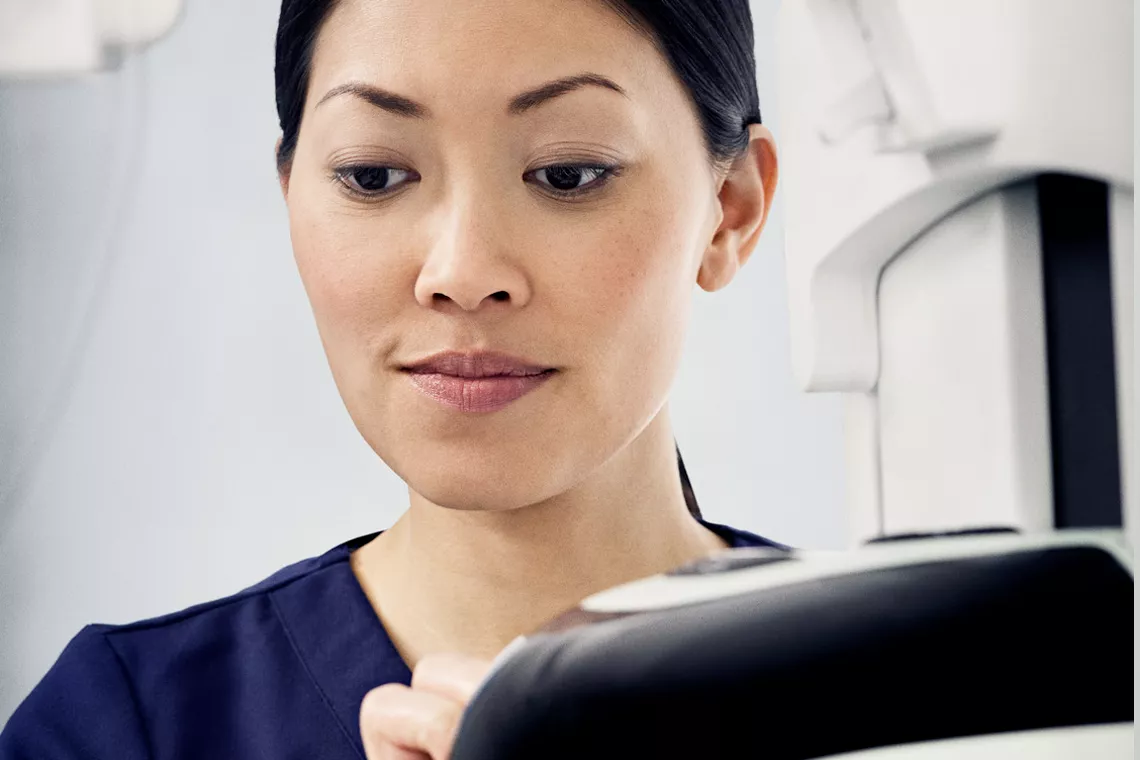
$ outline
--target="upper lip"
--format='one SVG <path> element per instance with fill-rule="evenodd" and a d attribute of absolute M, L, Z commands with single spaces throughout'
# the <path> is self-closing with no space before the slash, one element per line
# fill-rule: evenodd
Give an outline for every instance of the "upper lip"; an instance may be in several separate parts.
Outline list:
<path fill-rule="evenodd" d="M 403 367 L 403 369 L 418 373 L 435 373 L 467 378 L 475 378 L 497 376 L 530 376 L 540 374 L 551 369 L 500 352 L 486 351 L 465 352 L 457 351 L 444 351 Z"/>

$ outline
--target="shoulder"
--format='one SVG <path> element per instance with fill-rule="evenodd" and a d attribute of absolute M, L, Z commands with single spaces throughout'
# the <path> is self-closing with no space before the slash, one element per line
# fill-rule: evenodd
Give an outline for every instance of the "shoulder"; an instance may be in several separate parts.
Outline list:
<path fill-rule="evenodd" d="M 192 668 L 201 664 L 194 661 L 194 653 L 200 651 L 216 658 L 222 647 L 241 646 L 241 640 L 261 640 L 258 631 L 279 625 L 275 611 L 276 593 L 294 586 L 319 586 L 328 571 L 335 571 L 347 561 L 352 542 L 346 542 L 318 556 L 310 557 L 283 567 L 264 579 L 233 594 L 159 616 L 119 625 L 92 625 L 84 629 L 86 635 L 101 637 L 135 679 L 143 678 L 149 668 L 156 667 L 168 673 L 173 663 L 162 661 L 167 657 L 182 667 Z"/>
<path fill-rule="evenodd" d="M 226 698 L 227 679 L 245 667 L 265 666 L 275 657 L 290 657 L 292 650 L 274 609 L 273 593 L 308 580 L 318 583 L 321 573 L 347 561 L 351 546 L 364 539 L 358 539 L 283 568 L 263 580 L 232 595 L 161 616 L 122 625 L 89 624 L 74 636 L 43 678 L 12 714 L 0 735 L 0 760 L 31 758 L 120 758 L 126 760 L 154 757 L 148 736 L 155 716 L 149 713 L 159 704 L 175 709 Z"/>
<path fill-rule="evenodd" d="M 214 618 L 230 614 L 240 614 L 243 605 L 256 604 L 275 591 L 296 582 L 310 579 L 327 569 L 347 561 L 352 548 L 374 536 L 370 535 L 341 544 L 320 555 L 304 559 L 283 567 L 264 579 L 233 594 L 198 604 L 167 614 L 120 625 L 96 625 L 91 627 L 117 640 L 128 638 L 133 633 L 178 628 L 182 623 L 191 625 L 203 618 Z"/>
<path fill-rule="evenodd" d="M 88 626 L 72 639 L 50 670 L 10 718 L 0 736 L 0 758 L 7 760 L 30 758 L 93 758 L 116 757 L 128 760 L 150 757 L 139 713 L 121 662 L 108 642 L 100 626 Z"/>

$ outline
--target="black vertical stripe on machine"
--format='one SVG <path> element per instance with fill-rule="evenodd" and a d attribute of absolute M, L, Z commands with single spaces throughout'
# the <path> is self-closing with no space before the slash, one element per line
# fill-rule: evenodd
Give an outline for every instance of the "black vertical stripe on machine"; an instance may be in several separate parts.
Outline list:
<path fill-rule="evenodd" d="M 1118 435 L 1108 203 L 1108 188 L 1104 182 L 1064 174 L 1043 174 L 1036 179 L 1040 222 L 1050 417 L 1055 528 L 1121 526 L 1122 522 L 1121 484 Z"/>

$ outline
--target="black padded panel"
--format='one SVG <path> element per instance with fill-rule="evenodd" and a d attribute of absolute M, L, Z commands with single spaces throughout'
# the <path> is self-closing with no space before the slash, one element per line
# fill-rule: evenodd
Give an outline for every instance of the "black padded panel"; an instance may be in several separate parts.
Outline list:
<path fill-rule="evenodd" d="M 1133 720 L 1133 584 L 1131 576 L 1109 554 L 1092 547 L 1069 547 L 874 570 L 753 592 L 668 610 L 621 616 L 555 634 L 538 635 L 500 667 L 469 706 L 454 747 L 453 760 L 505 760 L 543 758 L 757 758 L 791 760 L 894 744 L 997 732 Z"/>

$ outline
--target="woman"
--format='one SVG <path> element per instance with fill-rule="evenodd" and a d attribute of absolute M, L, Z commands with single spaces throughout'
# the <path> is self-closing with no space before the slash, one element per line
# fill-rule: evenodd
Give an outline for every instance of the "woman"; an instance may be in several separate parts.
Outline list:
<path fill-rule="evenodd" d="M 754 249 L 770 208 L 777 175 L 773 138 L 760 121 L 747 0 L 284 0 L 277 37 L 277 99 L 283 134 L 276 153 L 296 259 L 339 392 L 364 439 L 409 486 L 409 507 L 395 525 L 289 567 L 233 596 L 139 624 L 85 627 L 10 720 L 0 740 L 0 758 L 446 758 L 460 712 L 488 663 L 507 643 L 600 589 L 663 571 L 731 546 L 772 543 L 756 535 L 702 521 L 673 439 L 666 402 L 682 349 L 694 283 L 709 292 L 727 286 Z"/>

